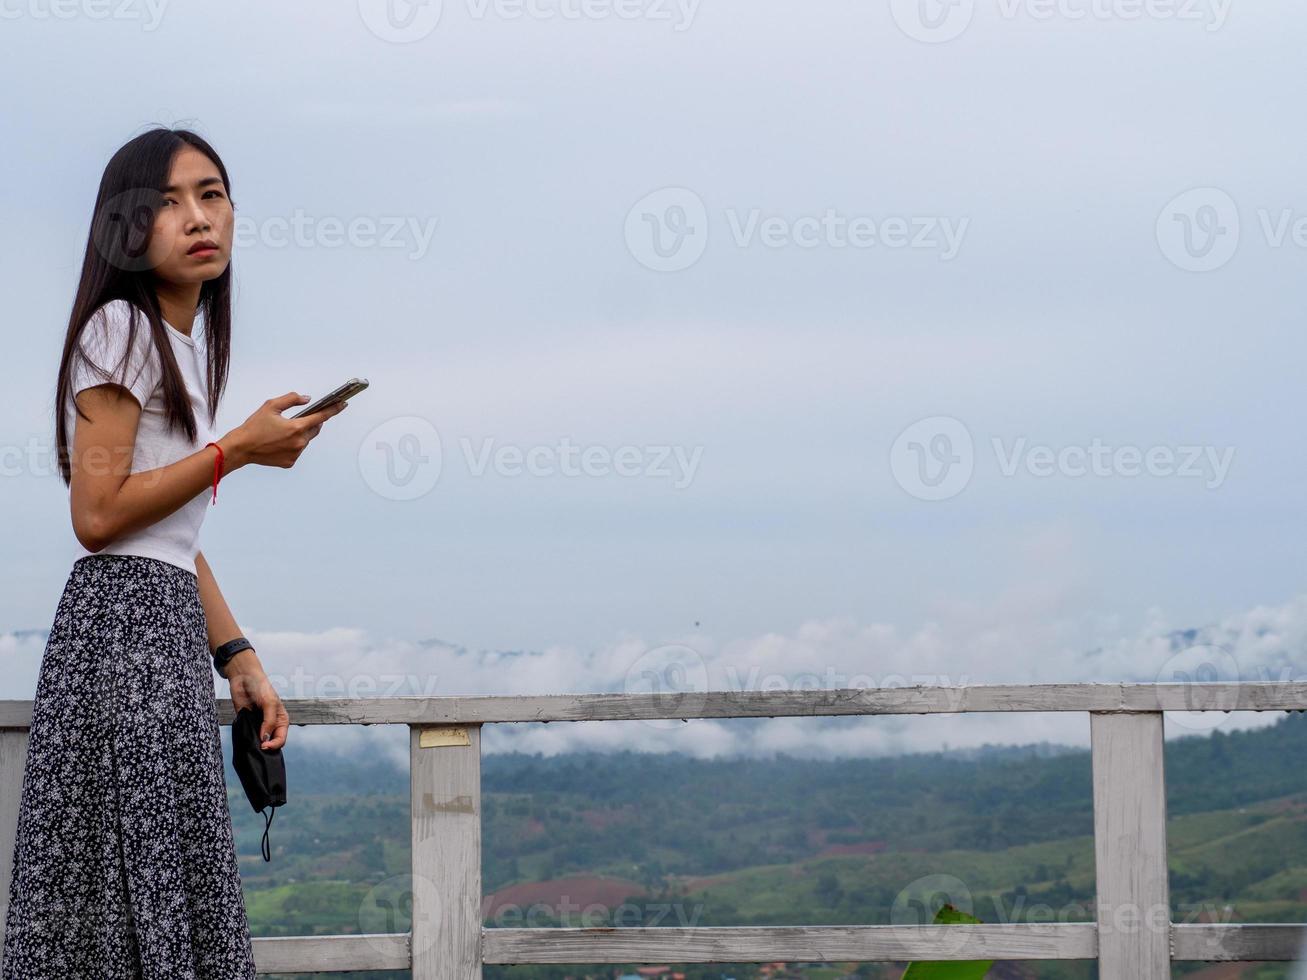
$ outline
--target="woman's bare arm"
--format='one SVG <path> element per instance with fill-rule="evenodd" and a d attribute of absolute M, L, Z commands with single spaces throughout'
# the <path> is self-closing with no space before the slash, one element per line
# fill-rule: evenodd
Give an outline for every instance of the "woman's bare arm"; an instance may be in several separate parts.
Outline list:
<path fill-rule="evenodd" d="M 175 512 L 212 483 L 217 452 L 209 446 L 169 465 L 131 473 L 131 466 L 142 405 L 122 386 L 112 382 L 87 388 L 77 394 L 76 401 L 87 417 L 75 416 L 70 463 L 70 504 L 73 528 L 78 540 L 88 551 L 98 552 L 115 539 L 153 524 Z M 223 476 L 251 462 L 289 468 L 326 419 L 338 413 L 345 403 L 299 419 L 285 419 L 280 412 L 308 398 L 293 392 L 266 401 L 245 423 L 216 440 L 223 451 Z"/>
<path fill-rule="evenodd" d="M 209 647 L 211 651 L 226 642 L 243 635 L 217 583 L 214 575 L 202 551 L 198 551 L 195 560 L 200 594 L 206 617 Z M 262 670 L 262 666 L 254 649 L 249 649 L 236 654 L 229 663 L 228 670 L 256 665 Z"/>
<path fill-rule="evenodd" d="M 76 396 L 77 403 L 87 417 L 76 416 L 72 443 L 70 497 L 73 528 L 78 539 L 88 551 L 97 552 L 114 539 L 151 525 L 176 511 L 211 484 L 217 452 L 210 446 L 167 466 L 130 473 L 141 406 L 122 386 L 108 383 L 85 389 Z M 232 431 L 218 440 L 225 457 L 224 474 L 243 465 L 241 443 Z"/>
<path fill-rule="evenodd" d="M 285 744 L 290 722 L 287 710 L 268 678 L 255 649 L 246 649 L 233 656 L 225 668 L 234 706 L 239 711 L 242 707 L 258 705 L 262 713 L 261 740 L 264 750 L 279 749 Z M 242 635 L 234 617 L 219 588 L 210 566 L 201 551 L 196 552 L 196 566 L 201 600 L 205 611 L 210 651 L 223 643 Z"/>

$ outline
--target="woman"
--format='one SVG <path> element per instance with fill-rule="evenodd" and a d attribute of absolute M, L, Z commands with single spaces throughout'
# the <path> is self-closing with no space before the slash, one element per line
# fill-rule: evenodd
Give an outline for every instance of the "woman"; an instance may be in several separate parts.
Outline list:
<path fill-rule="evenodd" d="M 268 400 L 240 426 L 219 437 L 212 426 L 227 377 L 231 320 L 231 252 L 234 214 L 227 171 L 210 145 L 190 131 L 159 128 L 132 139 L 113 156 L 103 174 L 61 361 L 56 392 L 56 443 L 79 548 L 57 608 L 41 664 L 25 765 L 0 977 L 6 980 L 145 978 L 239 980 L 256 976 L 233 840 L 213 688 L 211 652 L 241 633 L 198 543 L 199 530 L 222 477 L 250 463 L 288 468 L 343 404 L 297 420 L 280 414 L 309 398 L 293 392 Z M 224 664 L 233 703 L 262 709 L 264 748 L 284 746 L 290 720 L 254 649 L 244 649 Z"/>

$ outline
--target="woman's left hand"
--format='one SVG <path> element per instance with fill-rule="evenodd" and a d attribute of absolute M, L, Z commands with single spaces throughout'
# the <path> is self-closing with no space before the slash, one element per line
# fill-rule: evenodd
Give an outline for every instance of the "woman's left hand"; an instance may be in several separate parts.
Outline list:
<path fill-rule="evenodd" d="M 231 698 L 237 711 L 245 707 L 253 708 L 257 705 L 261 709 L 263 720 L 260 728 L 261 746 L 264 750 L 280 749 L 285 743 L 289 728 L 289 715 L 275 689 L 260 666 L 243 669 L 234 665 L 239 653 L 227 667 L 227 678 L 230 684 Z"/>

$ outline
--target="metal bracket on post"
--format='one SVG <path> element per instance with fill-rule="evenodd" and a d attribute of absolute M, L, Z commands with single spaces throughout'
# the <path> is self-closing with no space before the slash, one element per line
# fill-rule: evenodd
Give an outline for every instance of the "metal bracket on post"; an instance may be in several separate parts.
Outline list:
<path fill-rule="evenodd" d="M 419 748 L 425 748 L 451 746 L 469 746 L 470 742 L 466 726 L 439 725 L 420 725 Z"/>

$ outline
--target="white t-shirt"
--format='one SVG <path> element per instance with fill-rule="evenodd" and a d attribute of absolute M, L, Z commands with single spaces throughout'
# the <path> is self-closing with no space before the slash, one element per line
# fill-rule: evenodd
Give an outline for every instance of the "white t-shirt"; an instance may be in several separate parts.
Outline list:
<path fill-rule="evenodd" d="M 127 341 L 131 303 L 121 298 L 103 305 L 92 317 L 81 334 L 82 358 L 75 349 L 71 362 L 71 393 L 65 408 L 70 453 L 79 416 L 71 402 L 79 391 L 123 377 L 142 409 L 134 445 L 131 473 L 160 468 L 192 454 L 218 438 L 208 420 L 205 345 L 163 321 L 187 390 L 197 426 L 197 441 L 188 443 L 183 432 L 167 428 L 162 389 L 162 363 L 153 343 L 149 320 L 143 310 L 138 310 L 130 362 L 124 377 L 121 373 Z M 201 526 L 213 497 L 210 486 L 172 513 L 149 526 L 120 537 L 106 545 L 98 554 L 128 554 L 160 559 L 195 573 Z M 73 536 L 77 552 L 73 560 L 92 554 Z M 112 455 L 108 465 L 118 465 L 119 459 Z"/>

